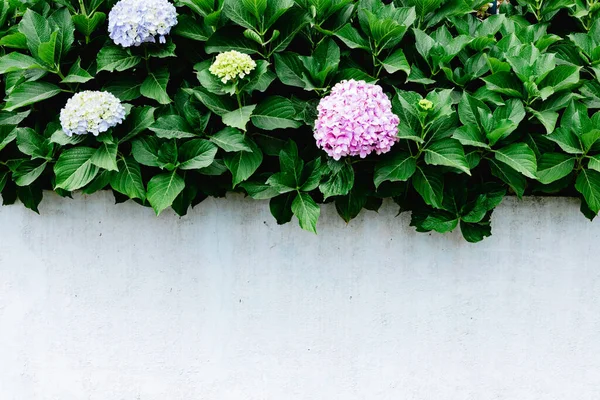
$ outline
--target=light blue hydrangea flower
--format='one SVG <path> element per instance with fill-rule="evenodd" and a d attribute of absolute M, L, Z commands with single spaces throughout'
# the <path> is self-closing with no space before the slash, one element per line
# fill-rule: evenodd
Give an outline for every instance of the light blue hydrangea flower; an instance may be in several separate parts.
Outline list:
<path fill-rule="evenodd" d="M 68 100 L 65 106 L 61 111 L 60 116 L 60 120 L 62 128 L 66 135 L 70 137 L 74 134 L 79 135 L 90 133 L 96 136 L 112 127 L 123 122 L 125 118 L 125 109 L 118 98 L 109 92 L 95 91 L 83 91 L 76 94 Z"/>
<path fill-rule="evenodd" d="M 156 42 L 156 36 L 159 36 L 159 43 L 165 43 L 165 35 L 169 34 L 171 28 L 177 24 L 177 15 L 176 10 L 173 4 L 166 0 L 120 0 L 112 9 L 109 14 L 109 20 L 108 29 L 110 38 L 117 44 L 123 47 L 138 46 L 145 42 Z"/>

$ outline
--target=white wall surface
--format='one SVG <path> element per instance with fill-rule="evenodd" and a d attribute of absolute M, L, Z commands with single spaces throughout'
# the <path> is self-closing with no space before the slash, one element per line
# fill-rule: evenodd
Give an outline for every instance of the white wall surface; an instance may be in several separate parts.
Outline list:
<path fill-rule="evenodd" d="M 465 243 L 458 232 L 447 236 L 414 233 L 405 215 L 395 218 L 396 208 L 389 204 L 378 214 L 366 211 L 346 227 L 331 207 L 323 207 L 318 236 L 300 230 L 296 222 L 278 227 L 268 212 L 268 204 L 234 196 L 226 200 L 208 199 L 183 219 L 167 213 L 156 219 L 151 212 L 132 203 L 114 205 L 110 193 L 67 200 L 47 193 L 39 216 L 18 205 L 0 209 L 0 400 L 499 400 L 598 400 L 600 394 L 600 222 L 589 223 L 580 213 L 575 199 L 506 199 L 493 216 L 493 236 L 476 245 Z"/>

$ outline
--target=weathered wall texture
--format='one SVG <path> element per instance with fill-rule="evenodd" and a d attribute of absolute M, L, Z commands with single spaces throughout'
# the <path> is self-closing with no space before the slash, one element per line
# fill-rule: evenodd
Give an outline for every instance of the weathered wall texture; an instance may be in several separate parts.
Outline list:
<path fill-rule="evenodd" d="M 228 200 L 207 200 L 182 220 L 168 213 L 156 219 L 151 211 L 130 203 L 114 205 L 110 194 L 67 200 L 48 194 L 38 216 L 19 206 L 0 208 L 0 400 L 547 400 L 598 400 L 600 389 L 600 222 L 591 223 L 580 216 L 576 201 L 563 199 L 505 200 L 494 216 L 494 236 L 477 245 L 465 243 L 458 233 L 448 236 L 417 234 L 408 225 L 408 216 L 395 217 L 395 208 L 389 204 L 378 214 L 366 212 L 346 227 L 331 207 L 323 207 L 318 237 L 300 230 L 296 223 L 278 227 L 270 215 L 267 204 L 233 197 Z"/>

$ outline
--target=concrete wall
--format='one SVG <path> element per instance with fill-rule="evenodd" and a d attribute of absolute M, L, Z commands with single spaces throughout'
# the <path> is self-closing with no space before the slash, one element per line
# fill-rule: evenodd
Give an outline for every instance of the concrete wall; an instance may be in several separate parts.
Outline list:
<path fill-rule="evenodd" d="M 477 246 L 464 242 L 458 233 L 445 236 L 414 233 L 406 216 L 395 217 L 396 208 L 388 204 L 380 213 L 366 212 L 346 227 L 331 207 L 323 207 L 318 237 L 300 230 L 295 223 L 278 227 L 268 212 L 268 204 L 235 197 L 226 200 L 207 200 L 182 220 L 168 213 L 156 219 L 151 211 L 130 203 L 114 205 L 110 194 L 67 200 L 48 194 L 41 206 L 41 217 L 17 205 L 0 209 L 0 400 L 447 400 L 596 400 L 600 398 L 600 223 L 591 223 L 579 215 L 577 201 L 565 199 L 507 199 L 494 215 L 493 236 Z"/>

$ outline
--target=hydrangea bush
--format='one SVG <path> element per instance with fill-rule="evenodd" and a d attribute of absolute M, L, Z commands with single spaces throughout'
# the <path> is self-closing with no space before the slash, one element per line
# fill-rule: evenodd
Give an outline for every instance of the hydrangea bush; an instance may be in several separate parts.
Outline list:
<path fill-rule="evenodd" d="M 159 213 L 170 207 L 180 216 L 209 196 L 222 196 L 235 191 L 267 202 L 274 217 L 281 224 L 297 219 L 302 228 L 315 232 L 321 203 L 334 203 L 339 215 L 348 222 L 362 212 L 376 211 L 388 197 L 411 214 L 411 225 L 421 232 L 460 230 L 467 241 L 476 242 L 491 234 L 491 213 L 506 195 L 566 195 L 580 198 L 583 215 L 592 220 L 600 209 L 600 2 L 589 0 L 520 0 L 502 3 L 498 14 L 479 12 L 488 2 L 465 0 L 140 0 L 0 0 L 0 79 L 3 92 L 0 115 L 0 191 L 4 205 L 17 201 L 37 212 L 45 189 L 66 197 L 76 190 L 88 194 L 111 189 L 117 202 L 132 200 Z"/>

